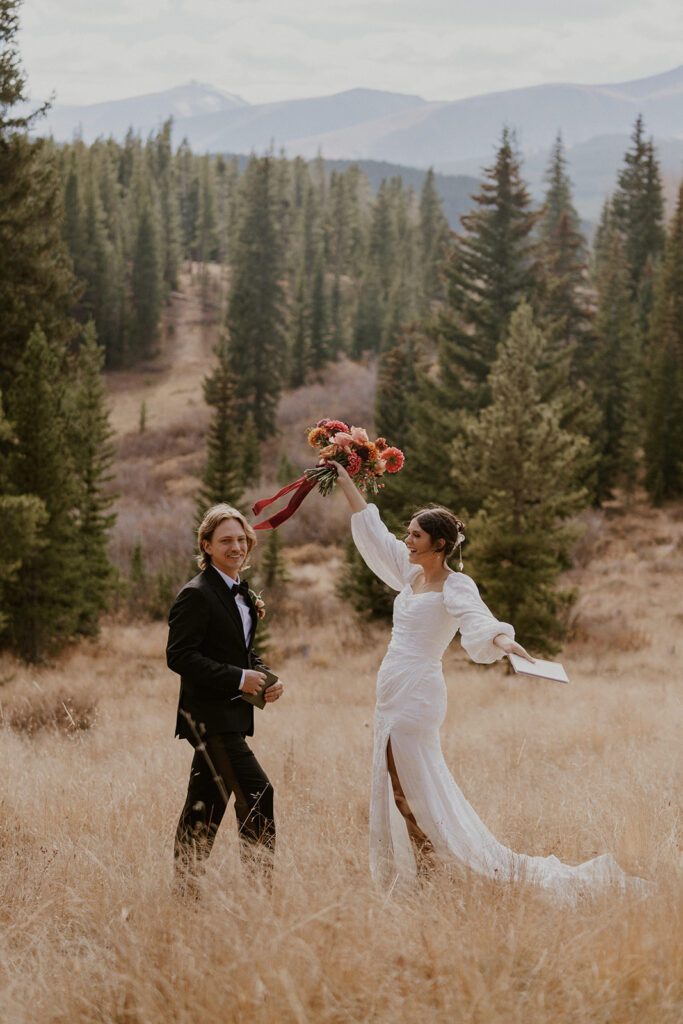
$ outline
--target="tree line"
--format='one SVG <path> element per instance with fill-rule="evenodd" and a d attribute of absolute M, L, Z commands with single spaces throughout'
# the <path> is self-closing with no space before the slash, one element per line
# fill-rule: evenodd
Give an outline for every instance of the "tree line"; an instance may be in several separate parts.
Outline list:
<path fill-rule="evenodd" d="M 151 137 L 59 146 L 27 135 L 33 119 L 15 114 L 25 92 L 15 41 L 18 0 L 0 0 L 0 186 L 3 212 L 0 221 L 0 498 L 4 526 L 0 550 L 1 611 L 4 640 L 32 659 L 71 636 L 94 632 L 114 581 L 106 544 L 112 517 L 105 486 L 113 457 L 100 371 L 152 358 L 162 344 L 159 321 L 183 260 L 228 267 L 222 335 L 204 393 L 212 412 L 199 503 L 226 499 L 238 504 L 248 483 L 258 478 L 260 444 L 274 434 L 281 390 L 302 385 L 338 355 L 378 358 L 376 427 L 407 454 L 406 467 L 379 499 L 386 517 L 399 529 L 418 495 L 428 495 L 462 512 L 471 529 L 467 563 L 499 615 L 510 618 L 536 650 L 551 649 L 563 636 L 563 614 L 573 595 L 557 591 L 557 576 L 569 563 L 575 513 L 643 480 L 654 503 L 682 494 L 683 383 L 681 379 L 683 193 L 667 229 L 656 150 L 639 117 L 614 192 L 605 205 L 593 245 L 581 233 L 561 138 L 552 151 L 544 205 L 536 208 L 524 182 L 513 136 L 506 129 L 459 232 L 449 232 L 431 171 L 418 196 L 398 178 L 385 179 L 374 195 L 358 167 L 327 171 L 324 162 L 270 155 L 245 161 L 193 154 L 185 142 L 173 151 L 170 121 Z M 360 608 L 387 609 L 386 596 L 350 553 L 342 589 Z M 277 542 L 268 556 L 277 566 Z"/>
<path fill-rule="evenodd" d="M 301 384 L 310 370 L 318 370 L 333 352 L 345 351 L 354 356 L 381 348 L 404 320 L 420 315 L 442 291 L 437 267 L 448 232 L 432 171 L 427 174 L 419 196 L 398 177 L 384 180 L 373 197 L 367 176 L 355 166 L 328 174 L 322 158 L 311 162 L 272 155 L 241 162 L 237 157 L 194 155 L 185 141 L 173 152 L 171 120 L 145 141 L 130 131 L 122 145 L 112 139 L 95 141 L 90 147 L 79 141 L 55 149 L 64 195 L 63 233 L 76 275 L 84 285 L 72 313 L 82 323 L 92 318 L 109 367 L 131 366 L 155 353 L 161 309 L 177 283 L 180 261 L 225 264 L 234 275 L 248 276 L 281 311 L 279 326 L 271 309 L 266 321 L 280 327 L 287 337 L 276 335 L 277 374 L 286 385 Z M 268 421 L 266 410 L 254 410 L 260 426 Z M 277 290 L 286 283 L 287 304 Z"/>

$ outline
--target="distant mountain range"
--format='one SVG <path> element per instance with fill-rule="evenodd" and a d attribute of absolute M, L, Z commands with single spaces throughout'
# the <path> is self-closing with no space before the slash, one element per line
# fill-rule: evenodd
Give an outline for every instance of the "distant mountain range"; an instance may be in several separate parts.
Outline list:
<path fill-rule="evenodd" d="M 481 166 L 490 162 L 503 125 L 513 128 L 525 160 L 525 174 L 537 194 L 540 188 L 549 150 L 558 131 L 562 132 L 576 189 L 577 206 L 584 217 L 595 218 L 607 191 L 611 189 L 637 113 L 643 113 L 648 133 L 654 134 L 665 173 L 678 179 L 683 172 L 683 66 L 663 74 L 631 82 L 600 86 L 545 85 L 488 94 L 451 102 L 428 102 L 418 96 L 357 89 L 329 96 L 252 105 L 239 97 L 196 82 L 161 93 L 86 106 L 56 106 L 40 128 L 65 142 L 78 132 L 86 142 L 108 135 L 121 139 L 130 126 L 145 135 L 173 115 L 176 142 L 185 136 L 195 151 L 234 153 L 262 152 L 270 146 L 312 159 L 319 151 L 326 159 L 375 161 L 421 168 L 432 167 L 446 174 L 479 175 Z"/>

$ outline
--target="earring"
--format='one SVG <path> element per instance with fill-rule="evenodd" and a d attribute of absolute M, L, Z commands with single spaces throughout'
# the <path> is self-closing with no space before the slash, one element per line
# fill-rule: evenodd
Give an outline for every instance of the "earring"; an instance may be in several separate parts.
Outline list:
<path fill-rule="evenodd" d="M 457 538 L 459 555 L 458 569 L 461 573 L 463 571 L 462 550 L 462 542 L 465 538 L 463 533 L 459 533 Z"/>

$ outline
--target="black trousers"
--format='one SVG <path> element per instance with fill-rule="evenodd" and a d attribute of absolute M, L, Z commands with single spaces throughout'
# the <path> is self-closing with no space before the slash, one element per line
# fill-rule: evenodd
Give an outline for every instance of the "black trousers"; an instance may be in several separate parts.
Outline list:
<path fill-rule="evenodd" d="M 210 854 L 216 834 L 230 798 L 233 794 L 240 841 L 240 854 L 244 862 L 253 863 L 255 853 L 262 851 L 266 856 L 262 858 L 263 866 L 269 870 L 275 845 L 274 798 L 273 786 L 241 733 L 221 733 L 207 736 L 195 750 L 185 804 L 177 827 L 174 849 L 176 869 L 180 874 L 193 873 Z"/>

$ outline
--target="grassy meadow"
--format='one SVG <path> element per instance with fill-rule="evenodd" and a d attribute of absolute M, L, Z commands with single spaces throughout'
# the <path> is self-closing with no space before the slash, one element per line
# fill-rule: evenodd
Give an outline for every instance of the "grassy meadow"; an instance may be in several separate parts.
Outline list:
<path fill-rule="evenodd" d="M 605 892 L 570 909 L 533 890 L 474 880 L 466 885 L 441 874 L 409 891 L 377 892 L 367 874 L 367 824 L 375 674 L 388 640 L 388 626 L 359 622 L 334 594 L 347 517 L 341 498 L 311 497 L 284 540 L 291 585 L 270 605 L 271 663 L 288 686 L 284 699 L 258 714 L 253 746 L 275 785 L 278 844 L 272 896 L 241 874 L 231 809 L 218 836 L 199 903 L 185 904 L 171 890 L 172 837 L 185 793 L 192 750 L 173 738 L 178 679 L 164 666 L 165 624 L 128 620 L 122 610 L 106 621 L 99 639 L 66 649 L 47 666 L 25 666 L 6 654 L 0 660 L 0 758 L 4 783 L 0 797 L 0 1021 L 4 1024 L 189 1024 L 193 1022 L 475 1022 L 479 1024 L 679 1024 L 683 1019 L 683 840 L 680 815 L 683 622 L 683 507 L 653 510 L 637 496 L 588 514 L 570 581 L 581 587 L 570 640 L 562 656 L 572 681 L 570 687 L 508 675 L 504 666 L 472 666 L 455 642 L 444 661 L 450 707 L 441 735 L 447 762 L 469 801 L 498 838 L 516 850 L 578 862 L 610 850 L 624 868 L 656 882 L 656 893 L 645 899 Z M 206 412 L 198 395 L 215 331 L 189 290 L 174 299 L 176 359 L 158 368 L 109 379 L 119 444 L 115 556 L 124 566 L 137 536 L 143 537 L 150 566 L 188 551 L 196 466 Z M 282 428 L 293 431 L 324 412 L 368 418 L 373 367 L 356 373 L 344 364 L 333 368 L 305 395 L 287 394 L 282 403 Z M 149 425 L 138 432 L 138 410 L 144 399 Z M 279 454 L 274 449 L 265 461 L 272 478 Z"/>

